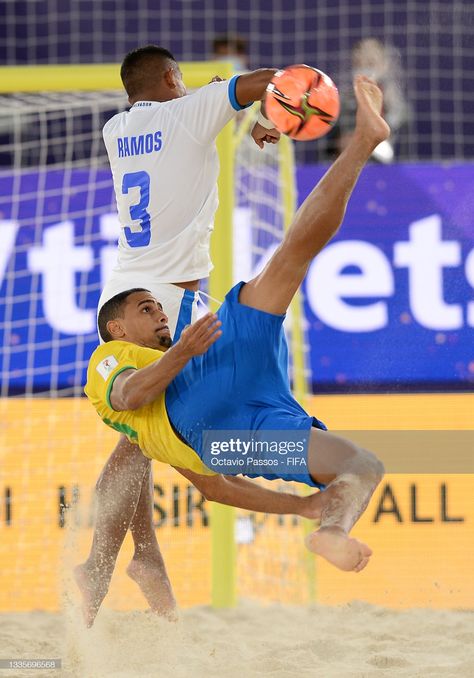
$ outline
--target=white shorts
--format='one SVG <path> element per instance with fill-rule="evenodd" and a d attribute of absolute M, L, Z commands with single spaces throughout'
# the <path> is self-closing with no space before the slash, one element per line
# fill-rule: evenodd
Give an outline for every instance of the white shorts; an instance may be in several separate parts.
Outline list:
<path fill-rule="evenodd" d="M 98 312 L 105 303 L 119 293 L 135 288 L 142 288 L 150 291 L 153 296 L 160 302 L 167 317 L 171 336 L 175 336 L 177 330 L 179 335 L 184 327 L 197 319 L 197 313 L 198 293 L 190 291 L 170 283 L 158 283 L 135 276 L 132 277 L 120 276 L 112 277 L 108 280 L 101 294 L 98 305 Z"/>

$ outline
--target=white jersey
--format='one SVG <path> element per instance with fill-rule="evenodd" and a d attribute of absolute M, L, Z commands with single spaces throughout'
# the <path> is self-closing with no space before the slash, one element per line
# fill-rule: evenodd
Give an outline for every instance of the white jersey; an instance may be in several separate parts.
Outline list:
<path fill-rule="evenodd" d="M 113 279 L 136 274 L 138 281 L 142 278 L 171 283 L 195 280 L 207 277 L 212 267 L 209 250 L 215 212 L 218 205 L 217 182 L 219 167 L 215 138 L 228 121 L 242 108 L 236 100 L 235 91 L 237 76 L 228 81 L 212 83 L 189 95 L 165 102 L 139 101 L 129 111 L 118 114 L 106 123 L 103 133 L 112 171 L 121 231 L 119 242 L 117 265 L 112 274 Z"/>

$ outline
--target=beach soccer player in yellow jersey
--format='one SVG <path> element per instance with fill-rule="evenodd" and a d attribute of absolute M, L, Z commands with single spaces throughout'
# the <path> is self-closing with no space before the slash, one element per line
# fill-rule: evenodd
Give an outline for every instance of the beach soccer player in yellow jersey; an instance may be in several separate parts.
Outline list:
<path fill-rule="evenodd" d="M 320 527 L 307 537 L 308 548 L 342 570 L 360 572 L 369 562 L 371 549 L 348 534 L 361 515 L 383 473 L 382 465 L 373 454 L 327 431 L 322 423 L 307 414 L 292 396 L 281 357 L 280 346 L 284 315 L 312 260 L 337 231 L 343 218 L 347 202 L 363 167 L 375 147 L 390 134 L 382 115 L 382 93 L 374 82 L 360 75 L 354 85 L 358 105 L 355 135 L 348 146 L 300 207 L 284 240 L 261 274 L 247 283 L 239 283 L 228 294 L 216 316 L 210 314 L 183 331 L 175 344 L 165 354 L 160 348 L 169 342 L 166 312 L 148 290 L 133 290 L 102 308 L 99 322 L 105 343 L 94 352 L 89 365 L 86 393 L 105 423 L 125 431 L 130 440 L 138 442 L 145 454 L 178 467 L 187 477 L 216 473 L 241 474 L 298 481 L 320 488 L 318 512 Z M 82 586 L 86 604 L 92 585 L 85 571 Z M 107 556 L 115 562 L 115 547 L 109 542 Z M 121 521 L 120 515 L 108 519 Z"/>
<path fill-rule="evenodd" d="M 207 278 L 212 267 L 209 254 L 209 243 L 217 201 L 218 158 L 214 140 L 223 127 L 243 108 L 261 98 L 276 69 L 262 69 L 231 78 L 227 83 L 218 79 L 187 96 L 179 66 L 171 53 L 162 47 L 147 45 L 126 54 L 121 67 L 121 75 L 131 106 L 129 111 L 118 114 L 105 124 L 103 134 L 111 166 L 121 229 L 116 265 L 102 292 L 98 306 L 99 311 L 113 298 L 132 287 L 147 288 L 166 307 L 171 338 L 196 317 L 197 291 L 200 279 Z M 107 462 L 97 484 L 97 534 L 104 538 L 95 545 L 86 567 L 89 579 L 95 573 L 94 595 L 98 606 L 106 591 L 114 565 L 100 556 L 110 540 L 115 544 L 121 543 L 130 525 L 136 551 L 127 572 L 138 583 L 149 600 L 156 601 L 158 584 L 152 574 L 163 565 L 152 521 L 152 482 L 150 461 L 141 452 L 138 446 L 123 436 Z M 247 482 L 212 483 L 199 475 L 196 479 L 200 491 L 219 501 L 239 502 L 251 510 L 255 504 L 262 510 L 271 510 L 260 502 L 263 491 Z M 278 141 L 279 133 L 261 114 L 252 130 L 253 140 L 260 146 Z M 286 509 L 296 512 L 309 511 L 311 502 L 299 502 L 288 496 Z M 118 525 L 108 518 L 112 508 L 131 518 Z M 170 588 L 165 581 L 162 587 L 171 599 Z"/>

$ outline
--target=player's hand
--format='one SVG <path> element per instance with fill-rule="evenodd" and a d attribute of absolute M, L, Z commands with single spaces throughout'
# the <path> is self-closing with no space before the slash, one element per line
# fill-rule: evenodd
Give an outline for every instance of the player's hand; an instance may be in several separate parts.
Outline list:
<path fill-rule="evenodd" d="M 264 148 L 264 144 L 267 143 L 275 144 L 279 141 L 281 134 L 276 128 L 270 129 L 265 128 L 257 122 L 254 126 L 251 132 L 251 135 L 257 145 L 262 149 Z"/>
<path fill-rule="evenodd" d="M 213 82 L 222 82 L 224 79 L 217 75 L 215 75 L 211 80 L 209 83 L 210 85 Z"/>
<path fill-rule="evenodd" d="M 218 319 L 216 314 L 208 313 L 191 325 L 187 326 L 182 332 L 179 340 L 176 345 L 180 347 L 189 357 L 200 355 L 206 352 L 213 343 L 219 339 L 222 334 L 220 328 L 222 324 Z"/>

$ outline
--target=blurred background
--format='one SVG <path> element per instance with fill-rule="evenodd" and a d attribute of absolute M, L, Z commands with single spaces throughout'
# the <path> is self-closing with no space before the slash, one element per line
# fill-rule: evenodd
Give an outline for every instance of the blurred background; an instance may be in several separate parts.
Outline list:
<path fill-rule="evenodd" d="M 474 379 L 474 366 L 470 336 L 474 324 L 472 232 L 472 160 L 474 152 L 474 57 L 472 4 L 466 0 L 448 3 L 432 1 L 298 2 L 166 2 L 39 2 L 0 2 L 0 62 L 4 65 L 118 63 L 129 49 L 150 42 L 167 46 L 179 61 L 228 59 L 237 72 L 250 68 L 305 62 L 326 71 L 336 82 L 341 92 L 342 109 L 339 122 L 328 138 L 295 144 L 298 198 L 301 202 L 324 169 L 320 167 L 335 157 L 346 144 L 353 128 L 354 110 L 351 82 L 355 72 L 368 73 L 377 79 L 385 93 L 385 114 L 393 129 L 390 142 L 378 149 L 354 196 L 346 225 L 319 265 L 312 268 L 304 293 L 312 387 L 327 391 L 397 389 L 465 389 Z M 0 122 L 0 166 L 4 168 L 65 164 L 107 166 L 99 128 L 124 102 L 103 102 L 86 111 L 83 94 L 71 104 L 76 114 L 67 116 L 52 104 L 20 111 L 18 101 L 4 96 Z M 90 334 L 93 317 L 83 312 L 75 318 L 77 334 Z M 93 307 L 95 278 L 87 283 L 92 295 L 79 304 Z M 319 275 L 325 275 L 326 299 L 317 294 Z M 65 389 L 72 377 L 65 372 L 56 388 Z M 39 205 L 23 205 L 24 217 L 39 210 Z M 8 384 L 11 391 L 22 391 L 22 381 Z M 40 378 L 27 388 L 46 390 Z M 11 219 L 12 205 L 3 206 L 4 218 Z M 41 343 L 47 342 L 48 327 L 42 327 Z M 357 241 L 350 254 L 342 244 Z M 103 246 L 110 244 L 102 227 Z M 72 353 L 62 362 L 72 363 Z M 5 177 L 7 194 L 12 190 Z M 357 277 L 359 292 L 352 286 Z"/>
<path fill-rule="evenodd" d="M 473 430 L 474 341 L 474 14 L 471 0 L 300 0 L 290 3 L 279 0 L 137 0 L 0 0 L 0 66 L 26 66 L 34 80 L 36 65 L 119 64 L 127 51 L 150 42 L 169 48 L 179 62 L 226 60 L 235 71 L 305 62 L 328 73 L 340 88 L 342 107 L 340 120 L 329 136 L 317 141 L 294 144 L 294 187 L 299 204 L 350 138 L 354 123 L 353 74 L 366 73 L 377 79 L 385 94 L 384 113 L 394 130 L 390 142 L 377 150 L 356 188 L 341 232 L 311 266 L 303 288 L 301 320 L 309 409 L 335 430 L 390 430 Z M 111 180 L 100 130 L 106 120 L 127 104 L 121 91 L 78 92 L 71 74 L 70 92 L 42 92 L 41 78 L 28 93 L 19 74 L 17 91 L 1 87 L 6 70 L 0 70 L 0 296 L 1 379 L 0 418 L 0 558 L 3 581 L 0 609 L 58 608 L 59 596 L 54 576 L 64 545 L 64 506 L 78 504 L 79 547 L 84 553 L 90 539 L 92 490 L 97 474 L 115 442 L 115 434 L 105 429 L 81 396 L 88 358 L 96 345 L 95 311 L 100 289 L 114 261 L 118 226 Z M 394 606 L 474 607 L 472 509 L 472 444 L 453 435 L 445 450 L 461 452 L 457 474 L 430 475 L 430 461 L 404 471 L 393 464 L 358 532 L 383 554 L 369 574 L 362 573 L 357 588 L 321 564 L 316 576 L 301 548 L 300 521 L 241 515 L 238 525 L 240 591 L 269 600 L 304 601 L 341 602 L 357 598 Z M 186 605 L 210 601 L 209 520 L 206 504 L 168 470 L 160 468 L 156 483 L 156 523 L 180 601 Z M 276 155 L 259 155 L 244 146 L 235 172 L 234 274 L 244 276 L 260 266 L 282 235 L 282 190 Z M 120 573 L 111 604 L 126 607 L 141 603 Z M 405 443 L 416 459 L 419 442 Z M 439 552 L 440 539 L 449 541 L 450 549 Z M 183 564 L 183 549 L 193 557 Z M 416 575 L 427 571 L 422 585 Z"/>
<path fill-rule="evenodd" d="M 214 39 L 225 36 L 240 39 L 240 45 L 226 52 L 236 53 L 235 62 L 239 68 L 283 67 L 291 63 L 309 63 L 330 74 L 343 91 L 349 86 L 353 66 L 378 70 L 384 80 L 395 80 L 408 109 L 398 122 L 405 127 L 397 142 L 397 157 L 408 160 L 471 158 L 474 152 L 473 89 L 473 25 L 472 4 L 467 0 L 454 0 L 448 3 L 435 0 L 322 0 L 316 3 L 306 0 L 287 3 L 282 0 L 209 0 L 140 0 L 136 2 L 100 0 L 18 0 L 0 3 L 0 61 L 3 65 L 120 62 L 126 52 L 138 45 L 150 42 L 168 47 L 179 61 L 208 60 L 214 53 Z M 328 141 L 319 141 L 299 150 L 309 163 L 324 158 Z M 353 55 L 357 42 L 370 39 L 380 40 L 381 50 L 371 47 L 365 59 Z M 222 46 L 218 56 L 226 56 Z"/>

